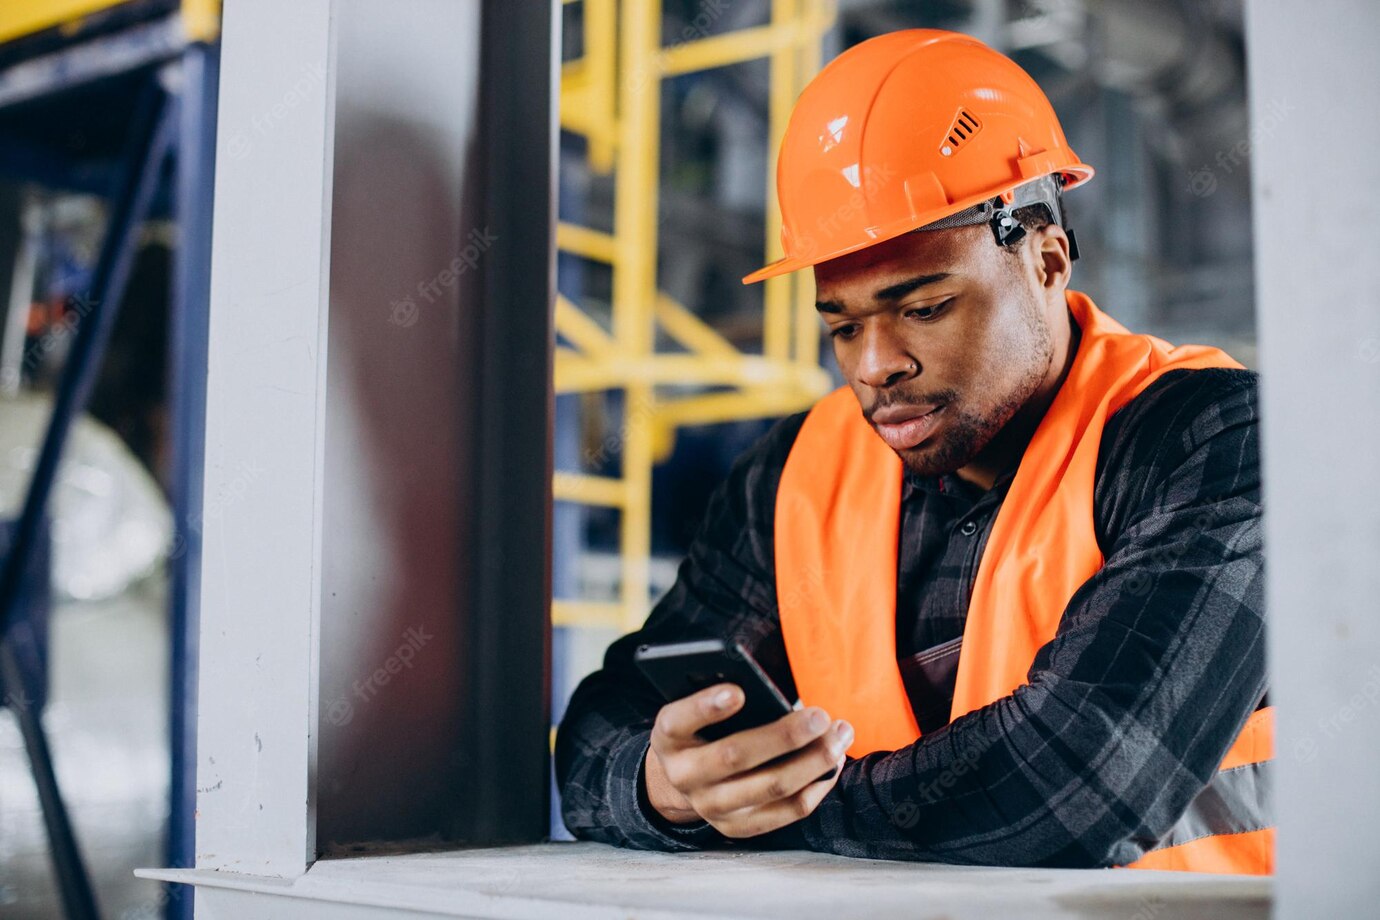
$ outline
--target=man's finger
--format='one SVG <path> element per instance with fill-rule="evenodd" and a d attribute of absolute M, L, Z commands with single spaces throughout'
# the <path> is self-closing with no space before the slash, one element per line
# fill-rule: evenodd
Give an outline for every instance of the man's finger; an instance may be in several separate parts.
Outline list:
<path fill-rule="evenodd" d="M 719 781 L 756 768 L 779 757 L 804 748 L 830 729 L 830 721 L 827 713 L 817 706 L 789 713 L 766 725 L 740 731 L 701 747 L 692 752 L 696 763 L 696 773 L 714 781 Z"/>
<path fill-rule="evenodd" d="M 711 822 L 714 827 L 727 837 L 742 838 L 758 836 L 791 824 L 811 814 L 838 781 L 841 770 L 829 778 L 812 783 L 794 795 L 759 807 L 748 808 Z"/>
<path fill-rule="evenodd" d="M 712 686 L 691 695 L 664 705 L 658 712 L 652 736 L 653 747 L 658 750 L 675 749 L 705 744 L 696 735 L 697 730 L 723 720 L 734 714 L 742 706 L 744 699 L 742 690 L 734 684 L 724 683 Z"/>
<path fill-rule="evenodd" d="M 794 795 L 816 781 L 827 772 L 839 765 L 852 739 L 852 727 L 840 720 L 824 735 L 797 752 L 781 760 L 724 781 L 702 792 L 695 802 L 696 809 L 703 815 L 724 815 L 746 808 L 765 805 Z"/>

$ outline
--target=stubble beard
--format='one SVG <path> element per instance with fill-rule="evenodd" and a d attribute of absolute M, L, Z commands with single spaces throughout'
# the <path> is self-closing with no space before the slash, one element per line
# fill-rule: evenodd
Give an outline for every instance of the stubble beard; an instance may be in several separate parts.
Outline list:
<path fill-rule="evenodd" d="M 1046 375 L 1053 357 L 1053 337 L 1036 301 L 1031 297 L 1022 313 L 1026 320 L 1030 341 L 1027 352 L 1031 356 L 1021 377 L 1003 396 L 995 406 L 979 412 L 968 411 L 951 402 L 946 404 L 944 411 L 948 417 L 936 443 L 898 452 L 906 468 L 915 476 L 932 477 L 953 472 L 970 464 L 1038 390 Z"/>

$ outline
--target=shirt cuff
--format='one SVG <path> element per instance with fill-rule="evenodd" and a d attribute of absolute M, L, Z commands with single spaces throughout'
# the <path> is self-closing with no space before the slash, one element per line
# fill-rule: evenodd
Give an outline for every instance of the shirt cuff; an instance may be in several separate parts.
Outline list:
<path fill-rule="evenodd" d="M 740 841 L 742 848 L 756 850 L 813 850 L 803 826 L 810 818 L 806 818 L 754 837 L 745 838 Z"/>
<path fill-rule="evenodd" d="M 624 788 L 610 788 L 608 801 L 613 804 L 617 823 L 635 843 L 652 848 L 673 851 L 697 850 L 724 843 L 726 838 L 705 820 L 687 824 L 675 824 L 662 817 L 651 805 L 647 796 L 644 771 L 651 731 L 647 729 L 628 737 L 614 754 L 612 768 L 608 773 L 610 785 L 617 784 Z"/>

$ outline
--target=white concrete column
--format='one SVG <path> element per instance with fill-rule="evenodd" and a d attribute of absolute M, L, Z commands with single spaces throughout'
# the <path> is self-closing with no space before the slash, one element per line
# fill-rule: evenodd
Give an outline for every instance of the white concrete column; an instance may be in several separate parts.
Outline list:
<path fill-rule="evenodd" d="M 1380 254 L 1370 203 L 1380 188 L 1380 126 L 1372 114 L 1380 108 L 1380 6 L 1372 0 L 1326 0 L 1303 4 L 1255 0 L 1246 5 L 1251 134 L 1222 156 L 1237 162 L 1247 156 L 1253 169 L 1255 252 L 1262 375 L 1268 612 L 1271 644 L 1272 696 L 1279 713 L 1277 913 L 1282 918 L 1374 916 L 1380 897 L 1375 841 L 1380 832 L 1380 490 L 1377 461 L 1380 452 Z"/>

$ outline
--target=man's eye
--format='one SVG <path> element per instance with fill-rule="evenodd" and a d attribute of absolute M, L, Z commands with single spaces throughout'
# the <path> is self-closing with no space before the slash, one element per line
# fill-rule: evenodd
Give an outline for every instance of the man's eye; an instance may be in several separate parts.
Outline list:
<path fill-rule="evenodd" d="M 841 338 L 846 339 L 851 338 L 856 329 L 856 325 L 852 324 L 847 324 L 832 328 L 830 331 L 830 336 L 836 338 Z"/>
<path fill-rule="evenodd" d="M 947 308 L 952 303 L 953 298 L 934 305 L 930 305 L 907 311 L 907 316 L 912 316 L 923 321 L 932 320 Z"/>

